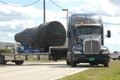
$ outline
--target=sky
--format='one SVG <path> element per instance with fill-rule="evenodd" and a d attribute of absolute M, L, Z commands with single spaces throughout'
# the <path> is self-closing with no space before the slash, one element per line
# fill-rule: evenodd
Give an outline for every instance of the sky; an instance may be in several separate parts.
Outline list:
<path fill-rule="evenodd" d="M 104 24 L 104 35 L 106 35 L 108 29 L 109 30 L 111 31 L 111 38 L 105 38 L 105 45 L 108 46 L 109 50 L 112 51 L 120 51 L 120 27 L 120 19 L 120 0 L 45 0 L 46 2 L 46 22 L 51 21 L 58 21 L 62 23 L 65 27 L 66 29 L 66 11 L 62 11 L 62 9 L 68 9 L 69 13 L 69 15 L 76 13 L 95 13 L 101 16 L 104 23 L 113 23 L 111 24 Z M 10 42 L 15 43 L 14 36 L 17 33 L 22 31 L 26 28 L 29 28 L 33 27 L 38 26 L 42 23 L 43 23 L 43 0 L 5 0 L 0 0 L 0 42 Z M 38 2 L 32 5 L 26 6 L 24 6 L 32 3 L 36 1 L 38 1 Z M 25 7 L 20 7 L 23 6 Z"/>

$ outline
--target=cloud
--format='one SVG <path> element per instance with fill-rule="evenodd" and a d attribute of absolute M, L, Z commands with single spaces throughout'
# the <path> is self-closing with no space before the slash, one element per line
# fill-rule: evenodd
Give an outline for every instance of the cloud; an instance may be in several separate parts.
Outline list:
<path fill-rule="evenodd" d="M 66 20 L 67 22 L 66 18 L 67 14 L 66 11 L 56 11 L 46 10 L 46 22 L 53 21 L 58 21 L 62 23 L 65 27 L 66 29 Z"/>
<path fill-rule="evenodd" d="M 120 28 L 117 24 L 116 26 L 114 25 L 106 25 L 104 26 L 104 30 L 105 36 L 108 29 L 109 30 L 111 31 L 111 38 L 105 38 L 105 45 L 109 47 L 108 48 L 112 51 L 116 51 L 114 50 L 119 51 L 120 47 L 119 45 L 120 43 L 120 37 L 119 39 L 120 32 Z"/>
<path fill-rule="evenodd" d="M 5 35 L 0 35 L 5 37 L 1 38 L 0 37 L 0 41 L 16 42 L 14 40 L 14 35 L 17 33 L 22 31 L 26 28 L 34 27 L 40 25 L 42 22 L 43 17 L 43 13 L 42 11 L 44 10 L 39 10 L 33 6 L 25 7 L 13 7 L 4 5 L 0 5 L 0 10 L 1 8 L 0 13 L 0 33 Z M 46 10 L 46 21 L 58 21 L 65 25 L 66 25 L 66 12 L 64 11 L 56 11 Z M 7 38 L 9 39 L 11 40 L 7 40 Z"/>
<path fill-rule="evenodd" d="M 120 6 L 120 0 L 109 0 L 112 4 L 116 6 Z"/>
<path fill-rule="evenodd" d="M 58 0 L 57 1 L 66 3 L 70 0 Z"/>
<path fill-rule="evenodd" d="M 70 9 L 71 12 L 84 13 L 96 13 L 100 15 L 109 16 L 116 16 L 114 17 L 119 16 L 120 16 L 120 7 L 113 5 L 108 1 L 110 0 L 105 0 L 103 5 L 103 1 L 101 0 L 88 0 L 90 1 L 86 0 L 80 0 L 81 3 L 84 3 L 79 6 L 75 6 Z"/>
<path fill-rule="evenodd" d="M 26 28 L 31 27 L 33 27 L 39 24 L 35 23 L 37 22 L 36 19 L 40 19 L 41 13 L 42 12 L 33 6 L 25 7 L 14 7 L 6 5 L 1 5 L 0 3 L 0 32 L 2 37 L 0 37 L 0 41 L 4 41 L 13 42 L 14 40 L 14 35 L 19 32 Z"/>
<path fill-rule="evenodd" d="M 40 16 L 40 11 L 36 9 L 36 8 L 32 6 L 26 7 L 15 7 L 4 5 L 0 5 L 0 21 L 6 21 L 19 20 L 24 20 L 33 19 L 39 16 Z"/>

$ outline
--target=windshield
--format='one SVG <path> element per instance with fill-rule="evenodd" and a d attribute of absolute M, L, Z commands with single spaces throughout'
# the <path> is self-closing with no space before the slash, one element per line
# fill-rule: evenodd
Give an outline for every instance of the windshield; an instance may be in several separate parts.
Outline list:
<path fill-rule="evenodd" d="M 102 22 L 100 17 L 98 16 L 87 16 L 83 15 L 85 16 L 79 15 L 74 15 L 76 16 L 72 16 L 72 20 L 71 23 L 72 21 L 72 26 L 75 26 L 75 24 L 81 24 L 79 23 L 90 24 L 101 24 Z"/>
<path fill-rule="evenodd" d="M 78 35 L 100 35 L 101 33 L 101 28 L 97 27 L 77 27 L 76 30 L 75 34 L 76 33 Z"/>

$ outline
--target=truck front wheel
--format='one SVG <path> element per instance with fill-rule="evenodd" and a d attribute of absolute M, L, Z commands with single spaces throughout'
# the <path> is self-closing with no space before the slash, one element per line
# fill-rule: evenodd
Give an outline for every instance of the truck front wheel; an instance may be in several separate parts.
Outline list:
<path fill-rule="evenodd" d="M 71 64 L 69 60 L 69 58 L 66 59 L 66 64 L 69 65 Z"/>
<path fill-rule="evenodd" d="M 104 61 L 104 65 L 103 63 L 104 67 L 109 67 L 109 63 L 106 61 L 105 63 Z"/>

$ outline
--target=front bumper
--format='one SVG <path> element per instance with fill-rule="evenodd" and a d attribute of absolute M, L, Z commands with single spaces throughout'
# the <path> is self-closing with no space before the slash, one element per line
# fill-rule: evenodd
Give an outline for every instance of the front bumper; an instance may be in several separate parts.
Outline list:
<path fill-rule="evenodd" d="M 110 59 L 108 54 L 88 54 L 90 55 L 86 54 L 74 54 L 74 56 L 73 60 L 78 63 L 89 63 L 93 62 L 98 63 L 104 63 L 105 61 L 109 62 L 109 58 Z"/>

